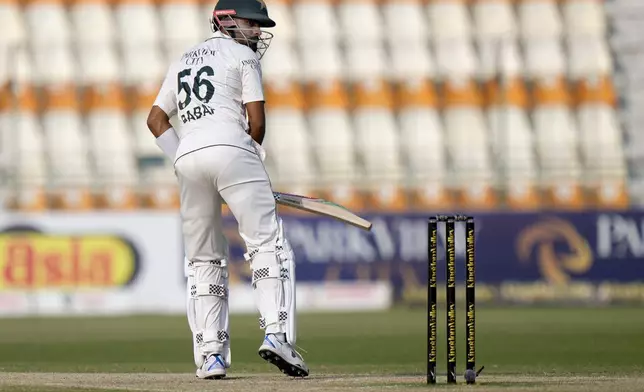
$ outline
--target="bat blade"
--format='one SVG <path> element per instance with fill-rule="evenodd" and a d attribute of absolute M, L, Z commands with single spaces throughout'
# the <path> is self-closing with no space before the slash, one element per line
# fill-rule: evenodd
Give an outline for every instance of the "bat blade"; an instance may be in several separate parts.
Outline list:
<path fill-rule="evenodd" d="M 277 203 L 286 206 L 317 214 L 327 216 L 343 222 L 360 228 L 369 231 L 371 231 L 372 223 L 360 217 L 344 207 L 340 205 L 324 199 L 307 197 L 305 196 L 290 194 L 279 192 L 274 192 L 274 196 Z"/>

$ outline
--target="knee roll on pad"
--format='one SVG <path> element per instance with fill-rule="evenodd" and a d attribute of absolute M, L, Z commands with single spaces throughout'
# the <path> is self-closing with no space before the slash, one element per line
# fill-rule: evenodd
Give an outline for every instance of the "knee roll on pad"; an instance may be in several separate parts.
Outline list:
<path fill-rule="evenodd" d="M 291 344 L 296 344 L 296 320 L 295 267 L 294 254 L 290 245 L 283 235 L 281 220 L 279 226 L 279 234 L 274 244 L 252 249 L 245 257 L 251 263 L 252 275 L 252 283 L 254 290 L 257 307 L 261 315 L 260 322 L 260 328 L 266 330 L 267 334 L 281 332 L 286 334 L 287 341 Z"/>
<path fill-rule="evenodd" d="M 214 260 L 206 262 L 199 261 L 188 263 L 188 319 L 193 336 L 195 364 L 200 367 L 209 353 L 220 353 L 225 359 L 227 366 L 230 366 L 231 356 L 230 351 L 229 328 L 228 295 L 228 276 L 226 260 Z"/>

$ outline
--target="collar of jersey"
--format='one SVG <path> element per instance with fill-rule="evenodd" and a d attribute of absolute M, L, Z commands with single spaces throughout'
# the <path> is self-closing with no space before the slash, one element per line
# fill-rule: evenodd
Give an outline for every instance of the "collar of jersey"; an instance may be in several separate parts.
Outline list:
<path fill-rule="evenodd" d="M 231 39 L 233 38 L 219 31 L 215 31 L 217 32 L 214 32 L 211 38 L 218 38 Z"/>

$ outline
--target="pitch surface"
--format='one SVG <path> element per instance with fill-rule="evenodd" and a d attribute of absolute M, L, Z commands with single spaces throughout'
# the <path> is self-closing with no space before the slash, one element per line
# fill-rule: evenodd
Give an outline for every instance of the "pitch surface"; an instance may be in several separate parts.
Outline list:
<path fill-rule="evenodd" d="M 195 380 L 189 331 L 184 317 L 145 316 L 117 318 L 40 318 L 0 320 L 0 391 L 171 391 L 290 391 L 400 391 L 432 388 L 425 384 L 426 322 L 424 310 L 397 310 L 382 313 L 320 314 L 301 314 L 299 344 L 307 351 L 304 355 L 311 368 L 311 377 L 304 379 L 289 379 L 262 361 L 256 351 L 263 338 L 255 317 L 237 316 L 231 320 L 233 366 L 226 381 Z M 479 308 L 477 312 L 477 366 L 486 365 L 475 387 L 464 385 L 462 377 L 464 361 L 464 315 L 458 314 L 458 387 L 444 385 L 445 357 L 444 314 L 439 314 L 439 383 L 434 388 L 457 390 L 498 391 L 642 391 L 644 372 L 640 354 L 644 351 L 644 312 L 637 308 Z"/>

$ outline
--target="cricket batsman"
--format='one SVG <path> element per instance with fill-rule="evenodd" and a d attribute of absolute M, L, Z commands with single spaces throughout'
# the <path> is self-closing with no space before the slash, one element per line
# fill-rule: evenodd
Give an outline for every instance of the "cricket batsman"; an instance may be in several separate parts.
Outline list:
<path fill-rule="evenodd" d="M 294 348 L 296 341 L 295 266 L 293 251 L 285 237 L 281 219 L 277 215 L 270 180 L 263 164 L 265 153 L 261 146 L 265 133 L 264 96 L 260 60 L 270 43 L 273 35 L 261 29 L 275 26 L 262 0 L 218 0 L 211 20 L 213 37 L 187 50 L 180 59 L 171 65 L 147 120 L 148 127 L 156 139 L 156 143 L 173 162 L 180 189 L 180 209 L 188 272 L 188 321 L 193 334 L 196 377 L 203 379 L 222 379 L 231 364 L 228 295 L 228 245 L 222 229 L 222 202 L 227 204 L 238 223 L 240 234 L 247 247 L 246 260 L 250 263 L 255 303 L 260 314 L 260 327 L 266 332 L 258 354 L 289 376 L 307 377 L 309 370 L 302 357 Z M 173 129 L 169 119 L 176 115 L 180 123 L 180 129 Z"/>

